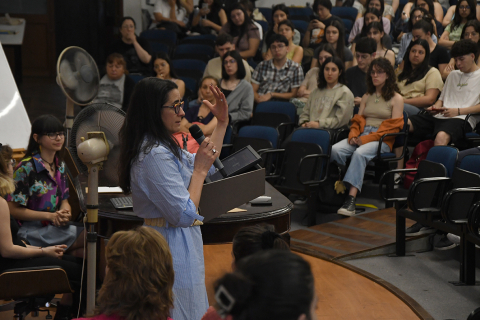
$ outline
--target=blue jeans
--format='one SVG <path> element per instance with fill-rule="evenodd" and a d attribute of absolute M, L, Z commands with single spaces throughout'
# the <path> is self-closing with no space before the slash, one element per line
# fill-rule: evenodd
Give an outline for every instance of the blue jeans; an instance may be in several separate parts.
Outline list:
<path fill-rule="evenodd" d="M 366 167 L 369 161 L 376 157 L 379 141 L 374 141 L 360 146 L 354 145 L 349 145 L 348 138 L 339 142 L 332 146 L 330 161 L 335 161 L 340 165 L 345 165 L 347 160 L 351 155 L 351 161 L 343 181 L 348 183 L 360 191 L 363 183 L 363 180 Z M 361 136 L 367 135 L 371 132 L 375 132 L 379 129 L 377 127 L 366 126 Z M 382 153 L 391 152 L 390 148 L 386 143 L 382 143 L 381 151 Z"/>
<path fill-rule="evenodd" d="M 421 109 L 417 107 L 410 104 L 404 103 L 404 110 L 407 114 L 408 117 L 415 115 L 419 113 Z"/>

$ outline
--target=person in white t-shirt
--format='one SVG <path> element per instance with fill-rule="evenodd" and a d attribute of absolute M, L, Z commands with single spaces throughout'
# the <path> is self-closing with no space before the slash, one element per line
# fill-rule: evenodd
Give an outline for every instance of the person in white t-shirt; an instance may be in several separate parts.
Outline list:
<path fill-rule="evenodd" d="M 466 39 L 458 41 L 454 44 L 451 51 L 451 55 L 454 59 L 458 70 L 452 71 L 447 78 L 442 92 L 437 102 L 432 106 L 426 109 L 431 114 L 420 114 L 409 117 L 410 132 L 419 137 L 424 137 L 433 133 L 435 138 L 434 145 L 448 145 L 450 142 L 455 144 L 464 137 L 464 122 L 468 114 L 480 112 L 480 96 L 479 92 L 480 76 L 480 69 L 476 64 L 477 59 L 479 54 L 477 44 L 470 40 Z M 476 125 L 480 119 L 480 116 L 473 116 L 469 118 L 469 126 L 465 126 L 467 132 L 470 132 Z"/>
<path fill-rule="evenodd" d="M 161 29 L 167 29 L 172 30 L 179 33 L 186 29 L 188 18 L 187 10 L 183 7 L 180 0 L 157 0 L 154 7 L 154 15 L 155 19 L 159 24 L 156 26 Z"/>

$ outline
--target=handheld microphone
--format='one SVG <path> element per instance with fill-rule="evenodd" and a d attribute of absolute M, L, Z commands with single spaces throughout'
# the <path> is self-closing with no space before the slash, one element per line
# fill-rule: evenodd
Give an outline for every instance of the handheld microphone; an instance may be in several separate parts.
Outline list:
<path fill-rule="evenodd" d="M 200 146 L 201 145 L 205 138 L 204 134 L 199 126 L 195 124 L 190 127 L 189 130 L 192 136 L 197 142 Z M 223 177 L 227 177 L 227 174 L 221 161 L 217 158 L 216 158 L 213 164 L 215 168 L 219 170 Z"/>

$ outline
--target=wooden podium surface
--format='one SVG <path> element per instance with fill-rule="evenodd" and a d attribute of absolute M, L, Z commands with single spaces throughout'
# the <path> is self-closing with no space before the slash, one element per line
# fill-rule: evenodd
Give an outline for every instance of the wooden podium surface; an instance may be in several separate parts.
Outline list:
<path fill-rule="evenodd" d="M 232 241 L 234 235 L 239 229 L 243 227 L 260 223 L 266 223 L 274 225 L 278 233 L 287 233 L 290 229 L 290 212 L 294 205 L 284 196 L 269 184 L 265 181 L 265 195 L 272 197 L 272 206 L 252 206 L 248 203 L 240 206 L 238 208 L 247 210 L 246 212 L 230 213 L 226 213 L 208 222 L 201 226 L 204 244 L 226 243 Z M 133 210 L 116 210 L 110 201 L 111 197 L 122 197 L 122 194 L 99 194 L 99 220 L 98 233 L 100 237 L 108 238 L 115 232 L 121 230 L 127 230 L 143 224 L 143 219 L 136 216 Z"/>

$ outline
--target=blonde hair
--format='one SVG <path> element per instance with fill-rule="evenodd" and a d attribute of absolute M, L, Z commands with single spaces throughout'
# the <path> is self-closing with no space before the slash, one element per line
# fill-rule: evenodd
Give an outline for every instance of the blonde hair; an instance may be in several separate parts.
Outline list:
<path fill-rule="evenodd" d="M 114 314 L 126 320 L 134 320 L 155 319 L 166 320 L 169 316 L 169 312 L 173 305 L 173 294 L 172 289 L 174 281 L 174 274 L 172 258 L 168 244 L 163 236 L 154 229 L 147 227 L 140 227 L 133 230 L 116 232 L 110 239 L 106 249 L 106 257 L 108 270 L 102 287 L 99 292 L 97 301 L 98 305 L 96 313 L 108 315 Z"/>
<path fill-rule="evenodd" d="M 7 194 L 11 193 L 15 191 L 15 187 L 14 182 L 12 178 L 8 176 L 7 167 L 7 162 L 12 159 L 12 149 L 8 145 L 0 146 L 0 196 L 3 197 Z"/>

